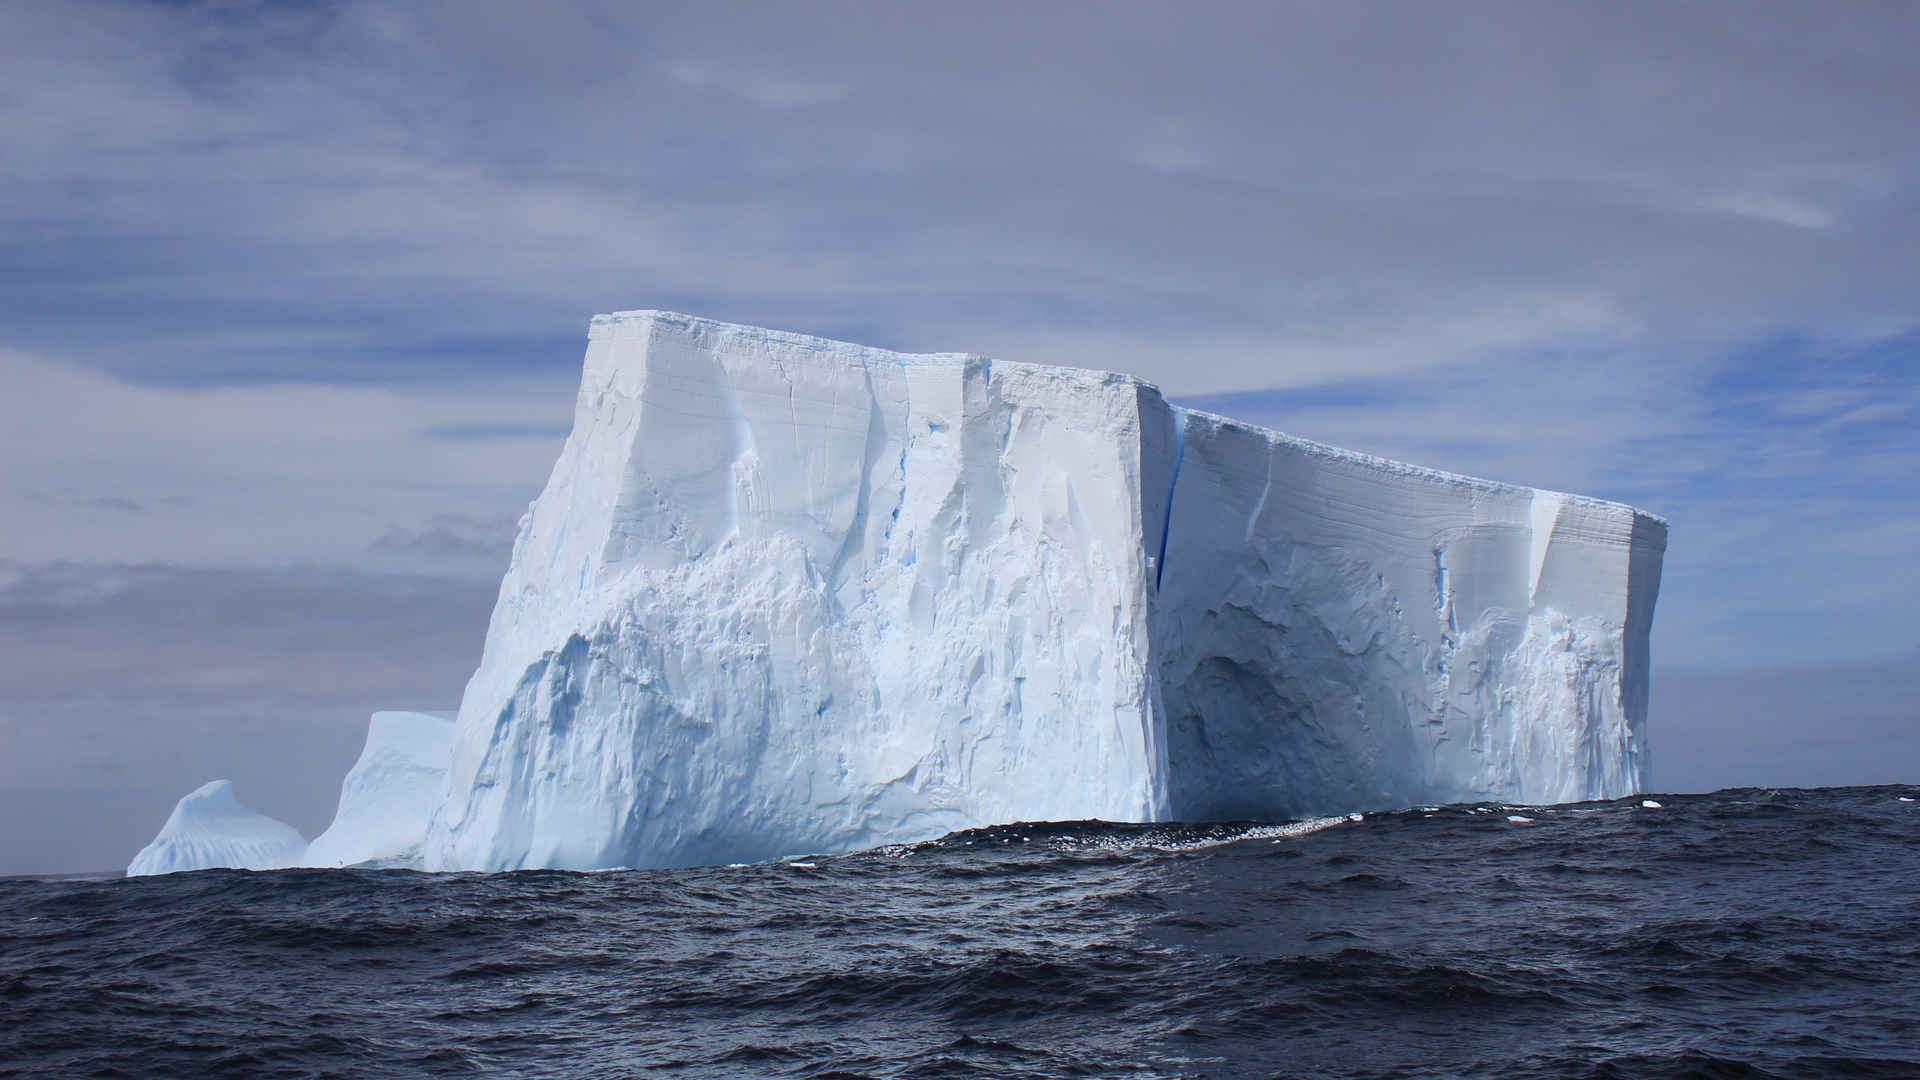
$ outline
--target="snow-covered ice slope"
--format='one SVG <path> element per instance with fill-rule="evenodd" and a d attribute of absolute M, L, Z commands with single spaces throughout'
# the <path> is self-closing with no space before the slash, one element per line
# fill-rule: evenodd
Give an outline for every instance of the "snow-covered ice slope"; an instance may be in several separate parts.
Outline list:
<path fill-rule="evenodd" d="M 298 864 L 308 844 L 291 826 L 247 808 L 237 800 L 229 780 L 211 781 L 180 800 L 155 839 L 137 854 L 126 871 L 129 876 L 157 875 L 178 871 L 217 868 L 270 869 Z"/>
<path fill-rule="evenodd" d="M 300 864 L 319 867 L 415 865 L 432 816 L 442 801 L 454 724 L 451 718 L 424 713 L 388 711 L 373 713 L 362 753 L 344 781 L 334 821 L 306 850 Z"/>
<path fill-rule="evenodd" d="M 571 436 L 521 531 L 456 728 L 445 797 L 422 850 L 429 868 L 595 867 L 733 861 L 920 838 L 967 826 L 1032 819 L 1284 816 L 1473 797 L 1536 801 L 1624 795 L 1644 785 L 1647 646 L 1666 523 L 1627 507 L 1415 469 L 1169 406 L 1154 387 L 1127 376 L 948 355 L 908 355 L 655 311 L 595 318 Z"/>

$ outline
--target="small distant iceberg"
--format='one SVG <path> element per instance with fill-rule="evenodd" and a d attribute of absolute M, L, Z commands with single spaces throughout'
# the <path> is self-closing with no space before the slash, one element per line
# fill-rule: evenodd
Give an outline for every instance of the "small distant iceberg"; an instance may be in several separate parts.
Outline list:
<path fill-rule="evenodd" d="M 144 876 L 207 868 L 274 869 L 299 864 L 308 849 L 307 841 L 293 827 L 239 803 L 230 780 L 221 779 L 207 783 L 179 801 L 156 838 L 136 855 L 127 870 L 128 876 Z"/>
<path fill-rule="evenodd" d="M 212 781 L 180 800 L 158 836 L 128 865 L 128 877 L 217 868 L 261 870 L 294 867 L 403 867 L 419 865 L 421 846 L 444 787 L 454 725 L 451 716 L 385 710 L 371 715 L 365 748 L 344 781 L 333 823 L 310 844 L 295 828 L 240 804 L 228 779 Z"/>

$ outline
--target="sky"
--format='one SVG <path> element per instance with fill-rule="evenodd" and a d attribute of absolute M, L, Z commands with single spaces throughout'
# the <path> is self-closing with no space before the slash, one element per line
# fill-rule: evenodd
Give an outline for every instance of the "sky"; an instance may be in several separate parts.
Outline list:
<path fill-rule="evenodd" d="M 224 775 L 253 806 L 318 832 L 375 707 L 453 708 L 474 664 L 511 534 L 564 439 L 590 315 L 657 307 L 884 346 L 1123 370 L 1156 381 L 1174 400 L 1424 465 L 1629 501 L 1673 522 L 1653 641 L 1656 788 L 1920 781 L 1920 573 L 1920 136 L 1920 7 L 1894 3 L 1105 4 L 1049 15 L 993 4 L 299 3 L 0 0 L 0 813 L 0 873 L 100 870 L 124 865 L 186 790 Z"/>

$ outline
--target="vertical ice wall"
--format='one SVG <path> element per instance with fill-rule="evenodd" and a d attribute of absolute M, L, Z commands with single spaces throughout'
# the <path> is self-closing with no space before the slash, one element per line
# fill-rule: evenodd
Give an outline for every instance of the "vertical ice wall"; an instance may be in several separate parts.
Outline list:
<path fill-rule="evenodd" d="M 458 723 L 446 802 L 428 839 L 426 864 L 438 867 L 592 866 L 737 860 L 927 836 L 985 822 L 1040 818 L 1144 819 L 1164 812 L 1153 741 L 1152 679 L 1143 659 L 1148 600 L 1141 536 L 1140 384 L 1106 373 L 1005 364 L 963 355 L 912 356 L 649 311 L 595 319 L 572 433 L 545 491 L 528 511 Z"/>
<path fill-rule="evenodd" d="M 729 861 L 925 837 L 963 826 L 1031 819 L 1268 816 L 1459 798 L 1564 799 L 1626 794 L 1644 780 L 1647 643 L 1665 524 L 1629 508 L 1414 469 L 1168 406 L 1155 388 L 1124 376 L 948 355 L 912 356 L 653 311 L 595 319 L 571 437 L 522 529 L 455 733 L 446 793 L 423 848 L 428 867 L 601 866 Z"/>
<path fill-rule="evenodd" d="M 1449 475 L 1336 449 L 1205 414 L 1175 412 L 1185 430 L 1150 638 L 1167 733 L 1169 805 L 1176 818 L 1266 816 L 1492 798 L 1536 803 L 1619 796 L 1638 790 L 1646 778 L 1647 640 L 1665 538 L 1665 523 L 1624 506 Z"/>

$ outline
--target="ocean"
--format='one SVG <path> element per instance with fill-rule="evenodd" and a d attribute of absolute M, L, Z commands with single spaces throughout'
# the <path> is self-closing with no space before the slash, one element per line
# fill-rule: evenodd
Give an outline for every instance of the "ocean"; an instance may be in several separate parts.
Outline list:
<path fill-rule="evenodd" d="M 1049 823 L 979 829 L 919 845 L 743 866 L 664 870 L 433 875 L 401 871 L 206 871 L 155 878 L 0 878 L 0 1075 L 12 1077 L 1011 1077 L 1622 1078 L 1920 1078 L 1920 788 L 1751 789 L 1548 807 L 1455 806 L 1290 823 L 1173 826 Z"/>

